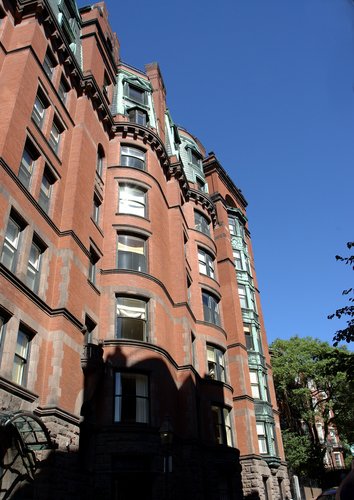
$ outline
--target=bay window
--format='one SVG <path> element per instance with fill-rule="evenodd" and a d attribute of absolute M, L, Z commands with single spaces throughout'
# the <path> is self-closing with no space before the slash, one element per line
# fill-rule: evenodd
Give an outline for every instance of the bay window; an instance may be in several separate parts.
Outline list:
<path fill-rule="evenodd" d="M 225 445 L 232 446 L 232 436 L 229 409 L 219 406 L 214 405 L 211 407 L 212 413 L 213 424 L 214 436 L 214 441 L 219 444 L 223 444 Z"/>
<path fill-rule="evenodd" d="M 195 229 L 209 236 L 210 236 L 210 224 L 208 220 L 204 215 L 197 211 L 194 212 L 195 220 Z"/>
<path fill-rule="evenodd" d="M 118 234 L 118 244 L 117 248 L 118 252 L 118 269 L 125 269 L 134 270 L 142 272 L 146 272 L 146 241 L 139 237 L 134 236 L 127 234 Z"/>
<path fill-rule="evenodd" d="M 119 184 L 119 213 L 141 216 L 139 217 L 146 217 L 146 194 L 145 190 L 137 186 L 130 184 Z"/>
<path fill-rule="evenodd" d="M 207 345 L 207 351 L 208 373 L 208 377 L 218 381 L 225 382 L 225 372 L 224 353 L 219 349 L 211 345 Z"/>
<path fill-rule="evenodd" d="M 220 322 L 219 305 L 217 300 L 214 296 L 207 292 L 203 290 L 202 295 L 203 309 L 204 317 L 204 321 L 220 326 Z"/>
<path fill-rule="evenodd" d="M 114 421 L 124 423 L 148 423 L 149 419 L 149 403 L 148 380 L 148 375 L 124 372 L 117 372 L 115 375 L 115 393 L 114 416 Z"/>
<path fill-rule="evenodd" d="M 116 329 L 116 338 L 121 339 L 123 338 L 128 339 L 145 341 L 147 338 L 147 303 L 146 301 L 129 297 L 118 296 L 116 300 L 117 302 Z"/>
<path fill-rule="evenodd" d="M 199 272 L 208 276 L 212 278 L 216 277 L 215 276 L 214 267 L 214 260 L 210 254 L 199 248 L 198 250 Z"/>
<path fill-rule="evenodd" d="M 128 146 L 121 146 L 121 164 L 122 166 L 138 168 L 138 169 L 143 170 L 145 169 L 145 155 L 144 151 L 134 147 Z"/>

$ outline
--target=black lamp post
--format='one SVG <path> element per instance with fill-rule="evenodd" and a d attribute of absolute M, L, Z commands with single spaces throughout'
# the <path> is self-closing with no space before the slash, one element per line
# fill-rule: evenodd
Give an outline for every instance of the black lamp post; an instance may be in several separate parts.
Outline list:
<path fill-rule="evenodd" d="M 163 469 L 165 485 L 165 498 L 168 499 L 170 498 L 169 491 L 169 474 L 172 473 L 173 467 L 171 449 L 172 444 L 173 440 L 173 427 L 169 416 L 166 416 L 163 421 L 159 430 L 161 442 L 163 453 Z"/>

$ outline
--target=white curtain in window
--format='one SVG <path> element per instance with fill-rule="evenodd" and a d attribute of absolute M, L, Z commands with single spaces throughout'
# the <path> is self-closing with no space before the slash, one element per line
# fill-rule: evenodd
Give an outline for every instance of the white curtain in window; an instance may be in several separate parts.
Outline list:
<path fill-rule="evenodd" d="M 145 320 L 146 318 L 146 303 L 142 301 L 136 299 L 124 298 L 119 298 L 117 305 L 117 316 L 126 317 Z"/>

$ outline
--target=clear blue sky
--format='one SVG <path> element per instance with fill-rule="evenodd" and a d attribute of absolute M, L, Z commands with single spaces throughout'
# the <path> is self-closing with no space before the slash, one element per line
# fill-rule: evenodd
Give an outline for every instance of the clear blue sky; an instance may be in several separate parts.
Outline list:
<path fill-rule="evenodd" d="M 328 320 L 327 315 L 346 302 L 340 292 L 352 285 L 353 271 L 335 260 L 335 255 L 346 253 L 346 241 L 353 241 L 354 137 L 354 3 L 349 0 L 183 0 L 174 3 L 163 0 L 136 0 L 132 3 L 113 0 L 107 0 L 110 22 L 120 41 L 122 60 L 143 70 L 146 63 L 157 61 L 160 66 L 167 90 L 168 105 L 175 122 L 187 128 L 200 139 L 208 151 L 214 151 L 223 165 L 249 202 L 248 213 L 265 322 L 269 341 L 294 335 L 316 337 L 330 342 L 336 329 L 344 325 L 344 321 Z M 90 3 L 79 1 L 80 6 Z"/>

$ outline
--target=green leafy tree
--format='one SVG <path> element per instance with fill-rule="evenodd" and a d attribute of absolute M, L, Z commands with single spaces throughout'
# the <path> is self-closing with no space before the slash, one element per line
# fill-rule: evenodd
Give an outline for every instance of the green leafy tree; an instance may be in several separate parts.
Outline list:
<path fill-rule="evenodd" d="M 327 319 L 332 319 L 335 317 L 339 319 L 343 317 L 348 317 L 347 322 L 347 326 L 343 329 L 338 330 L 333 338 L 334 346 L 337 346 L 339 342 L 343 341 L 350 342 L 354 341 L 354 288 L 350 288 L 343 291 L 341 295 L 348 296 L 349 305 L 343 307 L 336 310 L 335 313 L 329 315 Z M 344 257 L 337 255 L 335 259 L 343 262 L 348 265 L 354 270 L 354 255 Z M 348 242 L 346 247 L 350 250 L 354 246 L 354 242 Z"/>
<path fill-rule="evenodd" d="M 324 470 L 324 456 L 329 443 L 320 437 L 316 423 L 321 423 L 324 437 L 328 436 L 329 427 L 335 425 L 343 442 L 350 441 L 354 436 L 354 407 L 352 401 L 354 386 L 350 369 L 353 365 L 353 354 L 347 351 L 345 347 L 335 348 L 326 343 L 309 337 L 305 338 L 293 337 L 288 340 L 277 340 L 272 343 L 271 350 L 275 388 L 279 407 L 285 452 L 289 465 L 294 472 L 302 476 L 315 477 L 321 477 Z"/>

